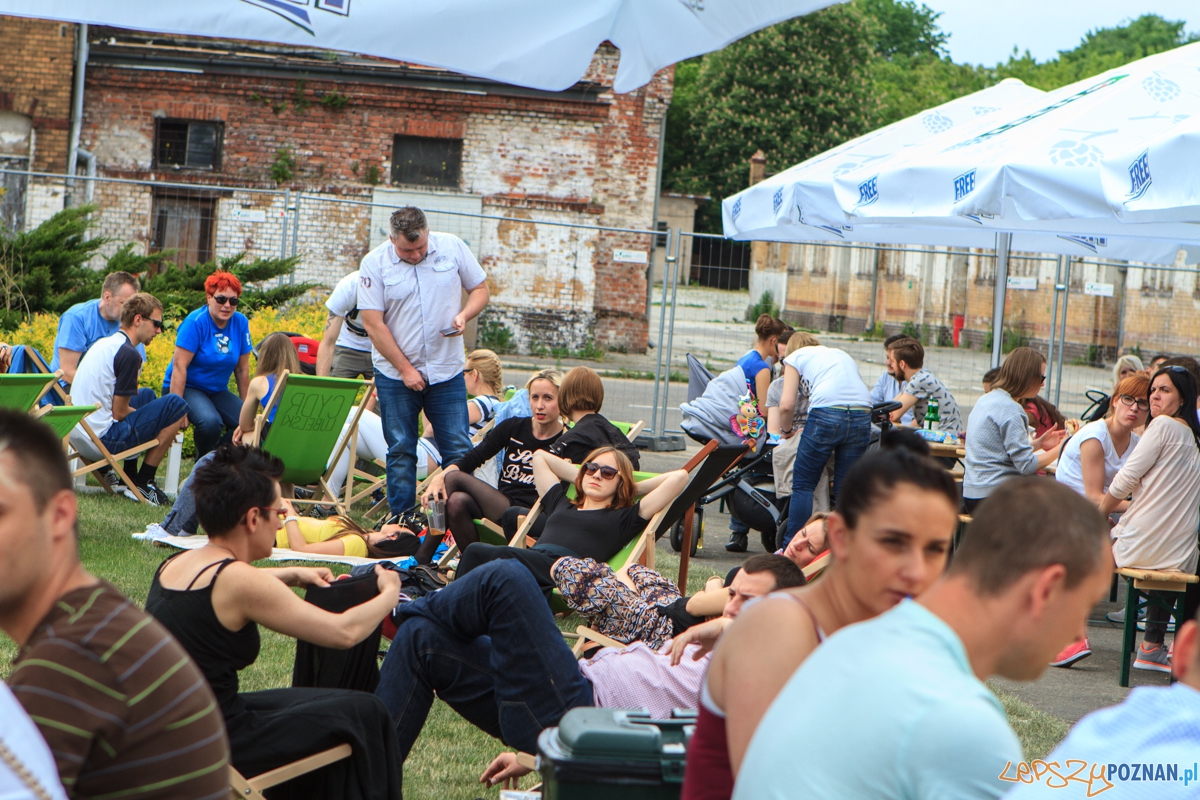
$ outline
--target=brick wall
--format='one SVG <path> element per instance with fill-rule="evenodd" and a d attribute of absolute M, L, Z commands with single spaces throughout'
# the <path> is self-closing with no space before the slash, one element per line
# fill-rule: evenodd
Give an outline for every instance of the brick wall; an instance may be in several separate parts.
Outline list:
<path fill-rule="evenodd" d="M 276 189 L 269 172 L 280 148 L 287 147 L 297 160 L 291 190 L 303 192 L 297 251 L 305 255 L 297 278 L 330 284 L 356 265 L 369 246 L 369 208 L 331 201 L 369 199 L 371 190 L 365 183 L 374 166 L 385 183 L 389 176 L 395 134 L 462 139 L 463 155 L 460 191 L 482 198 L 486 214 L 580 225 L 648 229 L 652 227 L 660 126 L 670 100 L 673 72 L 665 69 L 646 88 L 624 95 L 602 92 L 597 103 L 550 96 L 438 91 L 364 83 L 285 79 L 281 77 L 135 70 L 92 64 L 87 75 L 83 145 L 96 154 L 102 175 Z M 485 220 L 480 255 L 493 286 L 491 312 L 511 327 L 519 343 L 578 348 L 590 341 L 643 352 L 647 342 L 645 265 L 614 262 L 613 249 L 650 250 L 650 237 Z M 222 165 L 217 173 L 154 169 L 153 158 L 155 120 L 161 118 L 223 121 Z M 235 219 L 234 208 L 243 202 L 279 204 L 264 194 L 251 202 L 226 195 L 217 201 L 216 253 L 278 254 L 280 225 L 246 222 Z M 149 240 L 149 220 L 137 217 L 139 203 L 123 202 L 118 191 L 101 199 L 105 230 L 125 239 Z M 617 64 L 617 50 L 604 46 L 593 60 L 587 79 L 611 86 Z M 320 98 L 333 91 L 349 96 L 349 105 L 337 111 L 320 105 Z M 297 91 L 309 107 L 296 109 Z"/>
<path fill-rule="evenodd" d="M 74 51 L 76 40 L 76 27 L 70 24 L 5 16 L 0 18 L 0 110 L 13 111 L 30 117 L 37 136 L 35 162 L 35 171 L 62 173 L 66 169 L 67 161 Z"/>

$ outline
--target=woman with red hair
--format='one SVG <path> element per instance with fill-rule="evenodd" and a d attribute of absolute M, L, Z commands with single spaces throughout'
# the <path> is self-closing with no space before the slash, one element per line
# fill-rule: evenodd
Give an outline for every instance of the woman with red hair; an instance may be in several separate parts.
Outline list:
<path fill-rule="evenodd" d="M 195 427 L 195 442 L 198 458 L 211 451 L 238 426 L 240 412 L 249 382 L 249 358 L 252 348 L 247 317 L 236 310 L 243 290 L 239 279 L 230 272 L 216 271 L 205 280 L 206 305 L 190 313 L 178 327 L 174 357 L 165 374 L 163 392 L 183 396 L 189 407 L 189 420 Z M 236 377 L 237 395 L 228 389 L 231 376 Z"/>

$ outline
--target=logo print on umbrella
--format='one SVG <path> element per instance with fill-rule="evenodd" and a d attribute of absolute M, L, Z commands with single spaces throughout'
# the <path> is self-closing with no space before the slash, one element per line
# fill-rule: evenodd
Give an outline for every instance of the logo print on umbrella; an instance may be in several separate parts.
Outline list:
<path fill-rule="evenodd" d="M 276 14 L 307 32 L 314 35 L 314 24 L 310 18 L 307 8 L 310 4 L 310 0 L 242 0 L 242 1 Z M 348 16 L 350 0 L 312 0 L 313 7 L 320 10 L 336 14 L 340 16 Z"/>
<path fill-rule="evenodd" d="M 856 208 L 872 204 L 876 202 L 879 198 L 877 183 L 878 176 L 874 176 L 859 184 L 858 189 L 860 194 L 860 198 Z"/>
<path fill-rule="evenodd" d="M 732 217 L 735 221 L 740 214 L 741 208 L 741 198 L 736 199 L 732 207 Z"/>
<path fill-rule="evenodd" d="M 1103 152 L 1094 146 L 1082 141 L 1062 140 L 1053 144 L 1048 154 L 1052 164 L 1068 167 L 1082 167 L 1091 166 L 1098 163 L 1103 156 Z"/>
<path fill-rule="evenodd" d="M 1152 184 L 1152 178 L 1148 162 L 1148 151 L 1144 151 L 1128 168 L 1131 181 L 1131 188 L 1127 196 L 1126 204 L 1142 197 Z"/>
<path fill-rule="evenodd" d="M 976 186 L 976 170 L 972 169 L 954 179 L 955 202 L 960 201 L 974 190 Z"/>
<path fill-rule="evenodd" d="M 948 117 L 936 111 L 922 116 L 922 123 L 930 133 L 937 134 L 948 130 L 954 126 L 954 122 Z"/>
<path fill-rule="evenodd" d="M 1172 81 L 1157 74 L 1146 77 L 1142 82 L 1142 87 L 1151 97 L 1161 103 L 1165 103 L 1178 97 L 1181 93 L 1179 85 Z"/>
<path fill-rule="evenodd" d="M 780 187 L 773 195 L 773 213 L 778 213 L 779 209 L 782 204 L 783 191 L 783 187 Z"/>

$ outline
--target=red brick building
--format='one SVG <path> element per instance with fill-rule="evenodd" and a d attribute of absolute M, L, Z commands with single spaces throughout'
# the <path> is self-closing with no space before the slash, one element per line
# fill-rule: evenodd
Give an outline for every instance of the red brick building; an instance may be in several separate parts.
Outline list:
<path fill-rule="evenodd" d="M 608 45 L 599 49 L 584 80 L 562 93 L 531 90 L 380 59 L 259 44 L 90 29 L 80 146 L 94 154 L 99 176 L 183 184 L 187 187 L 97 181 L 93 199 L 101 207 L 99 232 L 123 241 L 143 241 L 148 249 L 175 248 L 190 261 L 247 252 L 251 256 L 290 253 L 292 236 L 303 259 L 297 278 L 332 284 L 385 236 L 387 210 L 375 204 L 412 203 L 457 214 L 431 214 L 431 227 L 462 235 L 490 274 L 490 319 L 508 326 L 519 345 L 581 347 L 589 342 L 644 351 L 647 340 L 645 264 L 635 254 L 650 250 L 650 236 L 594 231 L 592 227 L 652 229 L 662 123 L 671 97 L 672 71 L 665 70 L 639 91 L 617 96 L 611 88 L 619 57 Z M 73 26 L 5 18 L 0 37 L 0 102 L 36 121 L 38 168 L 59 173 L 66 168 L 74 39 Z M 32 224 L 54 209 L 54 198 L 44 198 L 36 208 L 26 205 Z M 299 213 L 283 225 L 283 192 L 287 190 Z M 634 250 L 634 259 L 616 261 L 615 250 Z M 550 221 L 561 226 L 533 225 L 518 220 Z"/>

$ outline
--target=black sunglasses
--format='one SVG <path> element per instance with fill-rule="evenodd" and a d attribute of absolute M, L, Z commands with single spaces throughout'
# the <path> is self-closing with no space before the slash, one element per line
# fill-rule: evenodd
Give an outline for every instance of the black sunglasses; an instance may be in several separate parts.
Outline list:
<path fill-rule="evenodd" d="M 618 470 L 614 467 L 593 462 L 588 462 L 582 465 L 582 469 L 587 476 L 599 472 L 602 478 L 608 480 L 614 479 L 619 475 Z"/>
<path fill-rule="evenodd" d="M 164 330 L 164 324 L 162 320 L 149 319 L 149 321 L 153 324 L 156 330 L 160 332 Z"/>
<path fill-rule="evenodd" d="M 224 305 L 228 304 L 232 307 L 236 308 L 239 303 L 239 298 L 235 296 L 214 295 L 213 298 L 218 305 Z"/>
<path fill-rule="evenodd" d="M 1185 367 L 1177 365 L 1171 365 L 1167 366 L 1161 366 L 1158 371 L 1160 372 L 1167 371 L 1178 373 L 1187 373 L 1188 371 Z"/>

